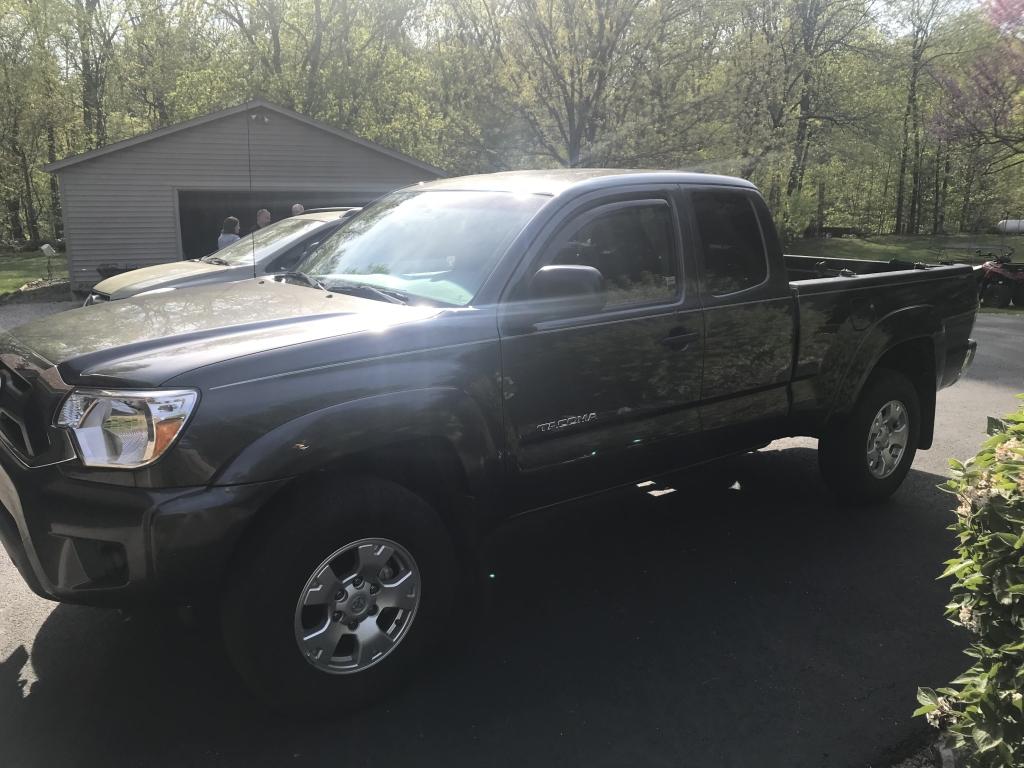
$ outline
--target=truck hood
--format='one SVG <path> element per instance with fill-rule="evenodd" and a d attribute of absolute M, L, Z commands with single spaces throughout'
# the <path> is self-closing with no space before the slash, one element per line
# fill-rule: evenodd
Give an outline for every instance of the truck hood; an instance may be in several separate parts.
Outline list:
<path fill-rule="evenodd" d="M 7 343 L 32 354 L 40 363 L 58 366 L 63 380 L 74 384 L 152 386 L 194 368 L 273 349 L 360 332 L 385 330 L 391 326 L 424 319 L 442 312 L 438 308 L 401 305 L 327 292 L 297 285 L 252 279 L 240 282 L 216 284 L 98 304 L 31 321 L 10 331 Z"/>
<path fill-rule="evenodd" d="M 124 299 L 145 291 L 166 288 L 178 288 L 212 282 L 239 280 L 253 276 L 252 264 L 239 267 L 231 267 L 196 261 L 180 261 L 137 269 L 110 277 L 97 284 L 93 290 L 106 295 L 112 300 Z"/>

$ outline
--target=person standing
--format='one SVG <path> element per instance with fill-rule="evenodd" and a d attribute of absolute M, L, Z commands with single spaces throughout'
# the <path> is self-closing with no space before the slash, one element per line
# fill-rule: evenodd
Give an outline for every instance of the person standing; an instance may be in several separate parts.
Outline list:
<path fill-rule="evenodd" d="M 258 209 L 256 216 L 256 223 L 248 233 L 250 234 L 259 230 L 267 226 L 271 223 L 272 217 L 270 212 L 267 208 Z"/>
<path fill-rule="evenodd" d="M 219 250 L 240 239 L 239 231 L 240 227 L 239 219 L 233 216 L 229 216 L 223 221 L 222 230 L 217 242 Z"/>

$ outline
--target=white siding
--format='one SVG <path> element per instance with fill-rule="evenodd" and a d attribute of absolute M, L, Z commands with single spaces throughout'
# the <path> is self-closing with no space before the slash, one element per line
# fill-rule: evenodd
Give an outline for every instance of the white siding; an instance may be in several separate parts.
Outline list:
<path fill-rule="evenodd" d="M 234 190 L 241 191 L 308 190 L 348 192 L 370 199 L 385 192 L 432 176 L 426 170 L 276 112 L 257 109 L 255 120 L 246 113 L 234 114 L 60 169 L 65 229 L 73 289 L 86 289 L 99 279 L 96 267 L 107 262 L 148 265 L 181 259 L 177 207 L 177 190 Z"/>

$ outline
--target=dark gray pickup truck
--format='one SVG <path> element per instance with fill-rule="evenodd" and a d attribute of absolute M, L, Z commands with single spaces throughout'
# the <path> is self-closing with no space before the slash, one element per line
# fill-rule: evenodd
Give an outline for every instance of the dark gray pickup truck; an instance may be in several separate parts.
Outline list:
<path fill-rule="evenodd" d="M 229 656 L 252 687 L 280 705 L 324 700 L 356 706 L 397 684 L 446 624 L 455 589 L 471 576 L 480 537 L 512 515 L 756 448 L 785 435 L 817 436 L 823 473 L 844 500 L 878 502 L 898 489 L 917 451 L 931 446 L 937 390 L 954 383 L 972 358 L 977 289 L 970 267 L 908 265 L 784 256 L 765 204 L 753 186 L 743 180 L 687 173 L 574 170 L 512 173 L 441 180 L 395 192 L 359 213 L 298 270 L 281 277 L 202 287 L 88 307 L 24 325 L 0 337 L 0 527 L 5 547 L 31 589 L 50 599 L 100 605 L 205 601 L 218 604 Z"/>

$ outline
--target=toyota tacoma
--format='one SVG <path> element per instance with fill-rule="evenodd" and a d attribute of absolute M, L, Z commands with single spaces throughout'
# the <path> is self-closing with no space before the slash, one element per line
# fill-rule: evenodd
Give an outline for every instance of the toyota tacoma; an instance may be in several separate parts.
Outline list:
<path fill-rule="evenodd" d="M 877 503 L 897 491 L 916 454 L 932 444 L 937 390 L 953 384 L 973 357 L 977 288 L 971 268 L 784 256 L 765 202 L 751 183 L 698 173 L 576 170 L 503 173 L 432 181 L 394 192 L 361 211 L 294 270 L 283 275 L 106 302 L 30 322 L 0 336 L 0 534 L 13 561 L 32 590 L 53 600 L 114 607 L 145 603 L 215 603 L 230 658 L 245 680 L 268 700 L 308 708 L 316 700 L 361 704 L 403 681 L 450 620 L 453 595 L 473 569 L 481 537 L 510 516 L 754 449 L 783 436 L 816 436 L 822 474 L 845 502 Z"/>

